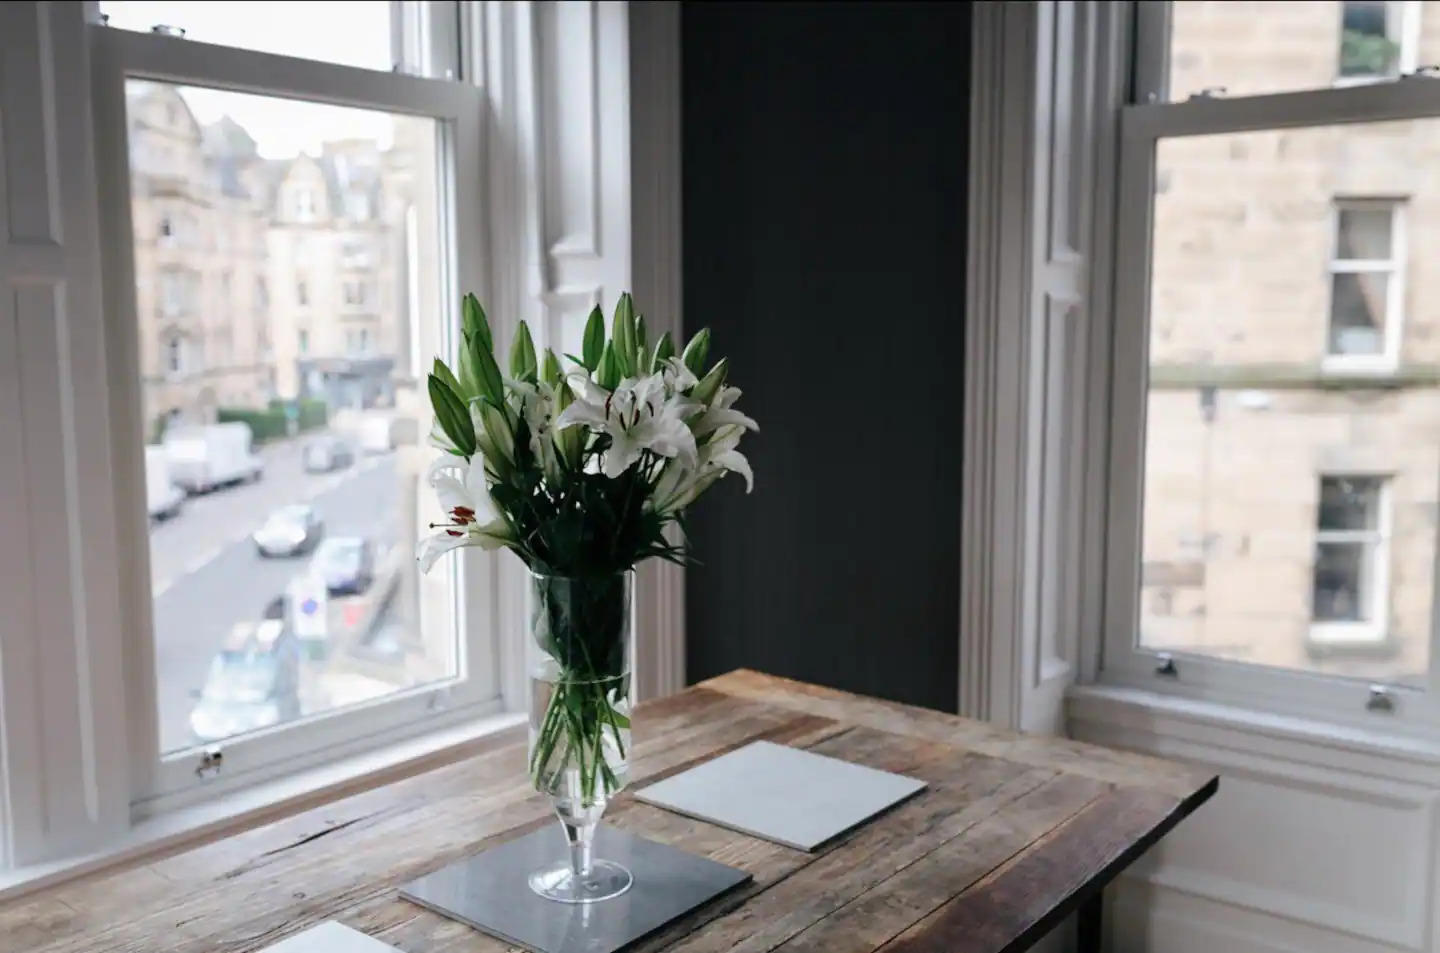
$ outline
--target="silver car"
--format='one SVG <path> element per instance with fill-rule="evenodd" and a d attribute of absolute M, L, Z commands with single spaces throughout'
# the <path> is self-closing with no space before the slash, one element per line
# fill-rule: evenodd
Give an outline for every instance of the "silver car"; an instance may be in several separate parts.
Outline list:
<path fill-rule="evenodd" d="M 324 524 L 314 507 L 304 504 L 292 504 L 274 511 L 252 537 L 258 552 L 262 557 L 295 556 L 311 551 L 317 546 L 324 535 Z"/>

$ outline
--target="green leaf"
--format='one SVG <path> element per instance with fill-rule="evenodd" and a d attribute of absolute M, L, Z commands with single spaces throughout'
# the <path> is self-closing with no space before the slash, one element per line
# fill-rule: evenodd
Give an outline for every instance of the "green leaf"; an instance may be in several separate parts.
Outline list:
<path fill-rule="evenodd" d="M 693 399 L 707 405 L 713 399 L 724 382 L 728 371 L 728 359 L 721 359 L 699 382 L 691 392 L 689 396 Z"/>
<path fill-rule="evenodd" d="M 482 400 L 480 404 L 480 414 L 485 435 L 495 455 L 506 465 L 513 465 L 515 458 L 515 436 L 511 429 L 507 416 L 499 407 L 487 400 Z"/>
<path fill-rule="evenodd" d="M 674 356 L 674 343 L 670 331 L 665 331 L 657 343 L 651 359 L 651 370 L 652 374 L 665 361 Z"/>
<path fill-rule="evenodd" d="M 587 321 L 582 344 L 582 352 L 583 358 L 577 361 L 589 371 L 594 372 L 599 365 L 606 344 L 603 314 L 597 304 L 592 310 Z"/>
<path fill-rule="evenodd" d="M 474 429 L 468 411 L 458 395 L 438 376 L 431 374 L 428 378 L 428 389 L 433 409 L 442 429 L 450 440 L 467 458 L 474 453 L 476 445 Z"/>
<path fill-rule="evenodd" d="M 694 374 L 698 376 L 703 374 L 710 347 L 710 331 L 707 327 L 694 334 L 683 353 L 682 359 L 687 368 Z"/>
<path fill-rule="evenodd" d="M 537 361 L 534 343 L 526 322 L 522 320 L 514 336 L 510 353 L 510 372 L 513 379 L 534 383 L 537 379 Z"/>
<path fill-rule="evenodd" d="M 622 374 L 619 361 L 616 355 L 616 348 L 613 341 L 605 343 L 604 350 L 600 359 L 597 374 L 597 383 L 607 390 L 613 391 L 618 385 L 622 378 Z"/>
<path fill-rule="evenodd" d="M 616 306 L 612 323 L 612 339 L 622 378 L 633 376 L 635 372 L 633 365 L 636 353 L 636 325 L 633 304 L 630 294 L 626 292 L 621 294 Z"/>
<path fill-rule="evenodd" d="M 472 293 L 467 293 L 462 300 L 462 326 L 468 339 L 479 338 L 485 349 L 493 351 L 493 343 L 491 330 L 487 317 L 476 296 Z"/>
<path fill-rule="evenodd" d="M 479 336 L 472 336 L 469 343 L 469 354 L 475 378 L 476 394 L 489 399 L 493 403 L 498 406 L 502 404 L 504 399 L 504 385 L 502 376 L 492 352 L 488 346 L 483 346 Z"/>
<path fill-rule="evenodd" d="M 561 381 L 563 377 L 561 366 L 553 351 L 547 347 L 542 367 L 540 378 L 543 382 L 553 387 Z"/>
<path fill-rule="evenodd" d="M 635 341 L 637 350 L 647 348 L 648 342 L 647 332 L 645 320 L 643 314 L 637 314 L 635 318 Z"/>
<path fill-rule="evenodd" d="M 476 369 L 471 343 L 479 340 L 478 335 L 472 336 L 464 333 L 459 356 L 457 382 L 460 386 L 455 389 L 456 394 L 464 400 L 474 399 L 480 392 L 480 385 Z"/>
<path fill-rule="evenodd" d="M 462 396 L 463 392 L 462 388 L 454 374 L 446 364 L 437 357 L 433 362 L 432 373 L 437 377 L 452 391 L 458 396 Z"/>

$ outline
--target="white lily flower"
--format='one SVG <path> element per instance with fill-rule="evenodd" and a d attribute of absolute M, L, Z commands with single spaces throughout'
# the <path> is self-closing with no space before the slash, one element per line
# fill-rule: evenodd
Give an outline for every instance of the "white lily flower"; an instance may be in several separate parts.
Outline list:
<path fill-rule="evenodd" d="M 616 478 L 637 461 L 645 450 L 678 461 L 692 469 L 699 465 L 695 436 L 685 423 L 701 406 L 667 386 L 665 372 L 658 372 L 645 378 L 623 380 L 611 394 L 577 374 L 575 380 L 576 400 L 560 414 L 555 425 L 560 430 L 580 423 L 611 436 L 611 445 L 605 454 L 603 471 L 607 477 Z"/>
<path fill-rule="evenodd" d="M 477 459 L 467 463 L 451 455 L 437 459 L 429 468 L 428 481 L 434 489 L 449 522 L 437 525 L 441 531 L 421 540 L 416 551 L 422 571 L 428 571 L 440 556 L 454 549 L 467 546 L 478 546 L 489 551 L 514 543 L 514 536 L 509 526 L 494 508 L 485 481 L 483 464 Z M 458 477 L 449 471 L 459 471 Z"/>
<path fill-rule="evenodd" d="M 741 425 L 727 425 L 715 433 L 715 438 L 699 448 L 699 466 L 691 470 L 674 462 L 668 463 L 658 480 L 649 505 L 662 516 L 669 516 L 684 510 L 719 479 L 729 472 L 739 473 L 745 478 L 747 494 L 753 490 L 753 474 L 747 458 L 735 448 L 746 430 Z"/>
<path fill-rule="evenodd" d="M 743 392 L 739 388 L 723 386 L 710 405 L 701 414 L 690 421 L 690 427 L 697 437 L 702 437 L 717 430 L 721 427 L 731 425 L 739 426 L 746 430 L 759 431 L 758 424 L 750 417 L 731 407 Z"/>
<path fill-rule="evenodd" d="M 522 381 L 507 381 L 512 397 L 510 403 L 513 410 L 526 421 L 529 432 L 529 446 L 536 459 L 540 461 L 544 472 L 549 480 L 559 481 L 561 474 L 555 438 L 559 432 L 556 422 L 557 393 L 554 387 L 542 381 L 534 384 Z"/>

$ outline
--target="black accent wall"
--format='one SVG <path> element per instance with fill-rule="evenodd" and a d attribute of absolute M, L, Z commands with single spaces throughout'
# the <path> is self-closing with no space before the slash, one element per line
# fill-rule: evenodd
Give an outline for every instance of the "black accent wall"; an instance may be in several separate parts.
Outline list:
<path fill-rule="evenodd" d="M 740 403 L 763 427 L 744 447 L 756 473 L 755 491 L 747 497 L 739 477 L 729 477 L 696 506 L 689 526 L 699 565 L 687 574 L 688 677 L 692 682 L 742 666 L 941 709 L 956 709 L 962 372 L 970 21 L 966 3 L 699 3 L 683 7 L 684 310 L 687 328 L 712 327 L 712 353 L 731 356 L 733 382 L 746 391 Z"/>

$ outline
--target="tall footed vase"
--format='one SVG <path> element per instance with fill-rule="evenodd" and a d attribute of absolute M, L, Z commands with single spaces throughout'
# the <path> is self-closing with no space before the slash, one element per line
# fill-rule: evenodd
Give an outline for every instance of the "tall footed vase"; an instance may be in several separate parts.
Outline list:
<path fill-rule="evenodd" d="M 537 790 L 551 798 L 568 843 L 568 854 L 529 875 L 530 888 L 548 899 L 569 903 L 592 903 L 621 895 L 634 883 L 631 873 L 620 864 L 593 855 L 595 833 L 609 800 L 626 786 L 631 739 L 630 712 L 630 630 L 633 572 L 590 577 L 530 575 L 529 616 L 532 639 L 529 759 L 530 776 Z"/>

